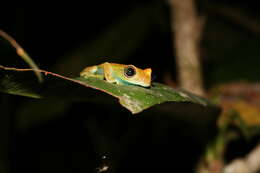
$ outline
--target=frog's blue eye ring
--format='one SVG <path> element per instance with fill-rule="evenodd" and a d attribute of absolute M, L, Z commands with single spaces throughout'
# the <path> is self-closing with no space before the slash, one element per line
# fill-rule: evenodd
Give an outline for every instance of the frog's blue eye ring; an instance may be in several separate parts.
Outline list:
<path fill-rule="evenodd" d="M 136 71 L 134 67 L 132 66 L 129 66 L 125 67 L 124 71 L 124 75 L 129 78 L 133 77 L 136 73 Z"/>

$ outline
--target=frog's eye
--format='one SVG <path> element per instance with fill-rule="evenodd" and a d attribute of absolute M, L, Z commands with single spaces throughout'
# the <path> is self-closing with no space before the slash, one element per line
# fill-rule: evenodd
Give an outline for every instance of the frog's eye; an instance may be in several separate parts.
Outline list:
<path fill-rule="evenodd" d="M 124 71 L 124 75 L 129 78 L 132 77 L 136 74 L 136 71 L 134 67 L 132 66 L 129 66 L 125 67 Z"/>

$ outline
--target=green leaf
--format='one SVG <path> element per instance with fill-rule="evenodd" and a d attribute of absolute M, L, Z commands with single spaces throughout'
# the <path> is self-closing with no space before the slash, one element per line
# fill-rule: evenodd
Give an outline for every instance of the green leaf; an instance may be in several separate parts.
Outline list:
<path fill-rule="evenodd" d="M 137 86 L 120 85 L 116 84 L 109 83 L 105 81 L 94 78 L 88 78 L 86 79 L 81 77 L 77 79 L 101 91 L 103 91 L 119 99 L 120 104 L 126 108 L 133 113 L 138 113 L 145 109 L 146 109 L 154 105 L 159 104 L 170 101 L 187 102 L 191 102 L 200 104 L 207 105 L 206 101 L 200 98 L 183 91 L 177 90 L 162 84 L 157 83 L 153 83 L 150 88 L 145 88 Z"/>
<path fill-rule="evenodd" d="M 74 78 L 70 78 L 46 71 L 42 70 L 37 70 L 43 74 L 44 78 L 44 83 L 38 83 L 32 74 L 33 69 L 19 69 L 0 66 L 0 91 L 6 93 L 25 96 L 35 98 L 66 98 L 70 100 L 84 100 L 93 101 L 102 98 L 102 100 L 106 100 L 108 98 L 112 98 L 109 95 L 119 99 L 120 104 L 134 114 L 138 113 L 155 105 L 167 102 L 188 102 L 206 106 L 211 105 L 208 101 L 184 91 L 175 89 L 159 83 L 153 83 L 150 88 L 145 88 L 137 86 L 130 86 L 108 83 L 107 81 L 94 78 L 88 78 L 88 79 L 80 77 Z"/>

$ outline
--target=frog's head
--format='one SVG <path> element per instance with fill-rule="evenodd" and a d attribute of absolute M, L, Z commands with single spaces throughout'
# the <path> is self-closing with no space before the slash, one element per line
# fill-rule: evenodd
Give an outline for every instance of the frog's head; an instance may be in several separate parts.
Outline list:
<path fill-rule="evenodd" d="M 131 84 L 138 85 L 145 87 L 149 87 L 151 84 L 151 75 L 152 71 L 151 68 L 148 68 L 143 70 L 136 67 L 132 65 L 126 65 L 124 68 L 124 80 L 129 83 Z"/>

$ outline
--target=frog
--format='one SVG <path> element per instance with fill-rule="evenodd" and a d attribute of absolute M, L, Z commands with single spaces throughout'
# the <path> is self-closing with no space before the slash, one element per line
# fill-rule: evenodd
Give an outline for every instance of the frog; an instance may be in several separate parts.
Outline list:
<path fill-rule="evenodd" d="M 150 68 L 142 69 L 138 68 L 133 65 L 129 65 L 113 63 L 105 62 L 103 63 L 98 65 L 90 66 L 85 68 L 80 72 L 80 76 L 86 78 L 92 77 L 100 79 L 105 80 L 110 83 L 114 83 L 120 85 L 132 85 L 144 87 L 150 87 L 151 85 L 151 79 L 152 69 Z"/>

